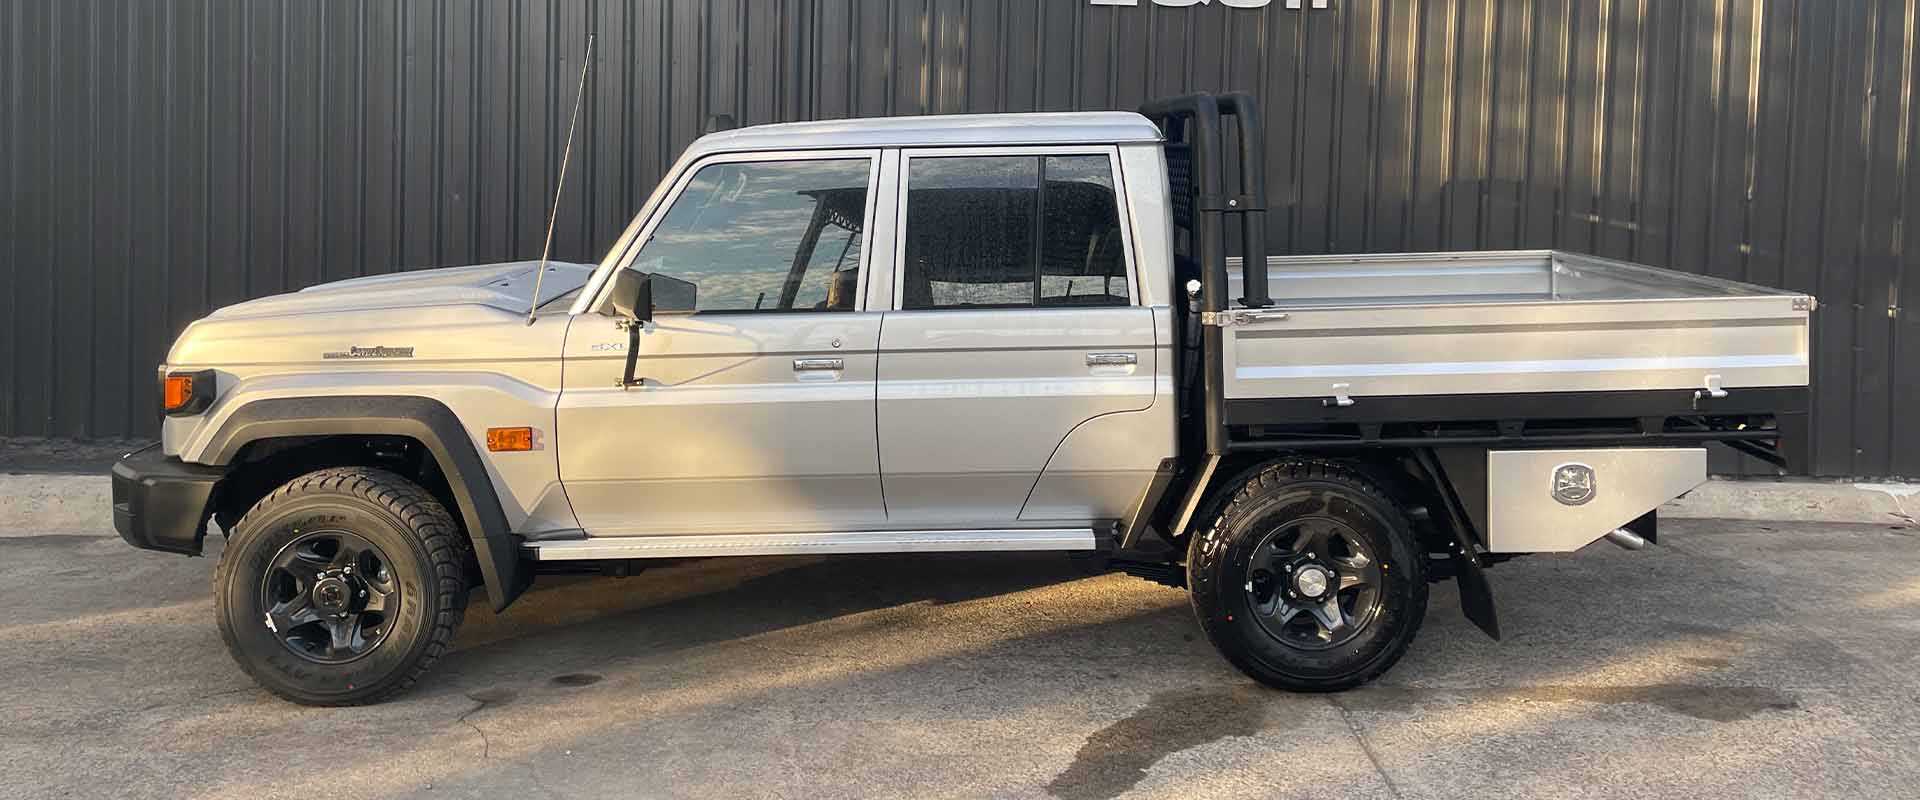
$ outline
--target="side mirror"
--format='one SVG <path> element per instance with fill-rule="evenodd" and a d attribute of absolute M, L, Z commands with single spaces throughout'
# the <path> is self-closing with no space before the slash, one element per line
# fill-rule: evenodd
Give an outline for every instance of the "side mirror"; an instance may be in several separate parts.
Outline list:
<path fill-rule="evenodd" d="M 614 311 L 617 316 L 641 322 L 651 320 L 653 309 L 651 276 L 633 269 L 622 269 L 616 273 L 611 299 Z"/>

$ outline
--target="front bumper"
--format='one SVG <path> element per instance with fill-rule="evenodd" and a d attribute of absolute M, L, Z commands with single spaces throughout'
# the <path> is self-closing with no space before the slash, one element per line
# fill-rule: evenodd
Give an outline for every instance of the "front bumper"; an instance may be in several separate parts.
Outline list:
<path fill-rule="evenodd" d="M 188 463 L 166 456 L 156 445 L 126 454 L 112 469 L 112 496 L 115 527 L 124 540 L 138 548 L 191 555 L 199 555 L 211 509 L 209 501 L 218 481 L 226 475 L 226 469 Z"/>

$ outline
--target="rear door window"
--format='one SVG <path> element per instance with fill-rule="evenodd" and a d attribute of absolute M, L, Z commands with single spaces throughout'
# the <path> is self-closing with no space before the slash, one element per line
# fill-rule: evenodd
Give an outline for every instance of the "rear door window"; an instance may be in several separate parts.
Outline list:
<path fill-rule="evenodd" d="M 1104 155 L 917 156 L 909 159 L 901 308 L 915 309 L 1130 305 L 1126 262 L 1110 158 Z"/>

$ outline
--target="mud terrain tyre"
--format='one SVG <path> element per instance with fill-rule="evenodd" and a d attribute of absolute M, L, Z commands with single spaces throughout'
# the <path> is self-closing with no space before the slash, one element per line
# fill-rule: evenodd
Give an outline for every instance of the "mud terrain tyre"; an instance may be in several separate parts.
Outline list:
<path fill-rule="evenodd" d="M 396 474 L 375 468 L 347 467 L 316 470 L 284 484 L 253 506 L 236 525 L 213 577 L 216 614 L 222 636 L 239 666 L 269 692 L 302 705 L 337 706 L 380 702 L 409 688 L 446 651 L 463 617 L 469 595 L 463 568 L 470 545 L 444 506 L 421 487 Z"/>
<path fill-rule="evenodd" d="M 1426 557 L 1400 507 L 1358 472 L 1337 462 L 1290 457 L 1254 471 L 1232 493 L 1215 519 L 1189 542 L 1188 577 L 1194 612 L 1209 639 L 1232 665 L 1264 684 L 1292 691 L 1339 691 L 1363 684 L 1384 672 L 1403 655 L 1422 623 L 1427 603 Z"/>

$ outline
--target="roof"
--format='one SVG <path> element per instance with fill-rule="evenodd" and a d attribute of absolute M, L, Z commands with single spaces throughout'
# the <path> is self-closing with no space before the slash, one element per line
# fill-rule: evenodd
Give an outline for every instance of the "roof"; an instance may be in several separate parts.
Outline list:
<path fill-rule="evenodd" d="M 1160 130 L 1144 116 L 1129 112 L 1072 112 L 914 116 L 829 120 L 759 125 L 711 134 L 696 141 L 689 149 L 688 155 L 741 151 L 918 146 L 968 146 L 1156 142 L 1161 140 Z"/>

